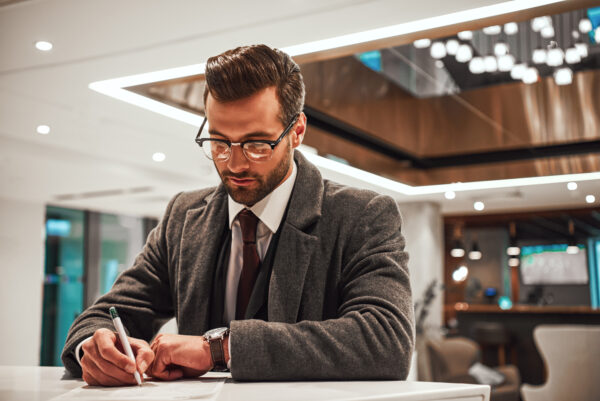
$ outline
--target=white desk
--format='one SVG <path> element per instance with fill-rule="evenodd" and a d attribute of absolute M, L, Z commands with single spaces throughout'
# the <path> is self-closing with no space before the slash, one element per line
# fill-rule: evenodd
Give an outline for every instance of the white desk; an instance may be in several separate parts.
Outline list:
<path fill-rule="evenodd" d="M 489 401 L 490 391 L 489 386 L 477 385 L 419 382 L 388 381 L 306 382 L 261 382 L 245 383 L 235 382 L 229 379 L 222 388 L 217 398 L 220 401 L 268 401 L 272 400 L 347 401 L 371 400 L 384 401 L 428 401 L 441 400 L 464 401 Z M 83 385 L 82 380 L 62 379 L 65 372 L 62 367 L 22 367 L 0 366 L 0 401 L 45 401 Z"/>

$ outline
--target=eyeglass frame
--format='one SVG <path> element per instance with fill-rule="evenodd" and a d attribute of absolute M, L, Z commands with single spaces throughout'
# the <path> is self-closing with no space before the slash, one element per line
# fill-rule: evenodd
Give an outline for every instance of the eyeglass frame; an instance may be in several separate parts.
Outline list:
<path fill-rule="evenodd" d="M 257 162 L 259 163 L 269 161 L 272 157 L 272 152 L 269 159 L 262 161 L 251 160 L 246 154 L 244 150 L 244 145 L 247 143 L 262 143 L 270 145 L 273 152 L 274 149 L 289 132 L 294 125 L 298 120 L 300 114 L 296 114 L 276 141 L 272 141 L 260 139 L 252 139 L 240 142 L 232 142 L 228 139 L 212 138 L 200 138 L 203 128 L 207 121 L 207 117 L 205 116 L 194 141 L 202 148 L 204 155 L 211 160 L 205 152 L 204 153 L 203 143 L 207 141 L 218 141 L 227 144 L 229 149 L 229 156 L 223 160 L 216 160 L 219 161 L 224 162 L 229 160 L 232 152 L 231 150 L 233 145 L 240 145 L 245 158 L 252 162 Z"/>

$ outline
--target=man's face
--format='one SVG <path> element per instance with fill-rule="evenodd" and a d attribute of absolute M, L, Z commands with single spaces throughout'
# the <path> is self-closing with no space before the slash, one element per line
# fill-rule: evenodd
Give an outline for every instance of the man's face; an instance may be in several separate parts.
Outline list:
<path fill-rule="evenodd" d="M 274 149 L 270 160 L 262 162 L 249 161 L 243 153 L 241 146 L 232 146 L 230 158 L 226 161 L 213 161 L 218 173 L 228 193 L 236 202 L 251 206 L 258 202 L 271 192 L 291 174 L 293 149 L 301 144 L 306 124 L 306 117 L 302 114 L 287 135 Z M 206 112 L 210 137 L 226 139 L 234 143 L 241 142 L 252 139 L 277 140 L 286 127 L 279 121 L 280 105 L 276 95 L 276 87 L 269 87 L 247 98 L 230 102 L 221 103 L 216 100 L 209 94 L 206 103 Z"/>

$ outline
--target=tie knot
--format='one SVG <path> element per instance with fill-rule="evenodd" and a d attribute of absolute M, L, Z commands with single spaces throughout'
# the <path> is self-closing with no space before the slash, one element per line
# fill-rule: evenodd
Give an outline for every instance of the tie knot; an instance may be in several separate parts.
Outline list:
<path fill-rule="evenodd" d="M 242 239 L 244 243 L 256 243 L 256 233 L 258 221 L 258 217 L 251 211 L 247 209 L 243 209 L 238 215 L 242 233 Z"/>

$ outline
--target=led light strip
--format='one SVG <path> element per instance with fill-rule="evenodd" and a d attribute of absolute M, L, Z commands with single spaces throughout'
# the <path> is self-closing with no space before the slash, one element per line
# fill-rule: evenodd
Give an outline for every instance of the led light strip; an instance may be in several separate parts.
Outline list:
<path fill-rule="evenodd" d="M 293 56 L 302 55 L 379 40 L 421 31 L 425 27 L 432 29 L 529 9 L 550 4 L 558 3 L 565 0 L 514 0 L 501 3 L 390 26 L 287 47 L 280 49 Z M 378 187 L 393 192 L 408 196 L 436 194 L 452 191 L 456 192 L 491 189 L 592 180 L 600 180 L 600 172 L 524 178 L 424 186 L 412 186 L 388 179 L 366 171 L 307 152 L 302 153 L 316 165 L 326 170 L 344 175 L 363 182 L 368 186 Z M 88 85 L 92 90 L 120 100 L 197 127 L 201 124 L 203 117 L 177 108 L 130 91 L 123 88 L 195 75 L 204 74 L 205 63 L 197 64 L 95 82 Z"/>

